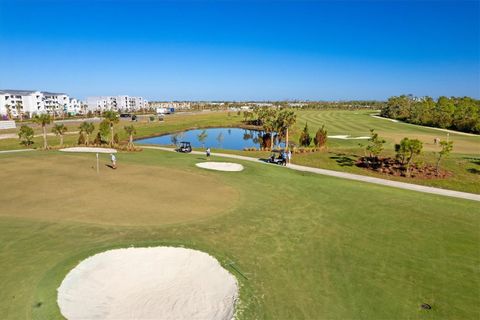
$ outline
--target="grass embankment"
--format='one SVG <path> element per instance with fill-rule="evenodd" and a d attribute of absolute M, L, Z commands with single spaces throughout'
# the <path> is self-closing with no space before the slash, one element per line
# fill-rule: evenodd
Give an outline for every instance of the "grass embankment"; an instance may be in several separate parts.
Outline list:
<path fill-rule="evenodd" d="M 198 248 L 214 255 L 226 265 L 230 260 L 249 280 L 227 266 L 242 284 L 239 319 L 404 319 L 411 318 L 434 319 L 474 319 L 480 316 L 479 290 L 480 278 L 477 267 L 480 262 L 480 210 L 476 202 L 431 195 L 287 170 L 279 167 L 240 161 L 246 170 L 237 174 L 202 170 L 193 165 L 204 157 L 149 150 L 138 153 L 119 153 L 119 169 L 113 172 L 102 166 L 99 177 L 94 174 L 92 155 L 76 155 L 47 152 L 0 155 L 0 165 L 10 170 L 0 170 L 0 179 L 15 187 L 4 188 L 0 194 L 0 284 L 0 313 L 3 319 L 60 319 L 56 301 L 56 289 L 67 272 L 88 255 L 114 247 L 171 244 Z M 188 223 L 182 223 L 174 206 L 166 203 L 186 202 L 192 208 Z M 214 194 L 220 206 L 210 212 L 209 201 L 198 200 Z M 96 200 L 103 197 L 107 203 L 116 204 L 114 211 Z M 421 310 L 420 303 L 431 303 L 433 310 Z M 170 188 L 162 187 L 177 177 L 178 181 Z M 203 185 L 197 190 L 192 190 L 190 183 Z M 39 170 L 24 172 L 30 167 L 40 166 Z M 155 202 L 159 208 L 157 212 L 152 211 Z M 33 190 L 27 183 L 39 186 Z M 141 188 L 145 181 L 149 188 Z"/>

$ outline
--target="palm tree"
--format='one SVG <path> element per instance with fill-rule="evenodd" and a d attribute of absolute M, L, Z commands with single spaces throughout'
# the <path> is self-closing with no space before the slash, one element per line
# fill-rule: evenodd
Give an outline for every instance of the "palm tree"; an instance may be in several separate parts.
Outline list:
<path fill-rule="evenodd" d="M 277 111 L 273 109 L 265 109 L 264 113 L 262 117 L 263 128 L 266 133 L 270 135 L 270 141 L 271 139 L 270 148 L 272 150 L 274 146 L 273 136 L 273 133 L 276 129 L 276 121 Z"/>
<path fill-rule="evenodd" d="M 89 143 L 89 138 L 90 134 L 92 134 L 95 128 L 94 124 L 92 122 L 88 122 L 86 121 L 82 123 L 79 128 L 80 130 L 80 134 L 85 134 L 85 142 L 87 146 Z"/>
<path fill-rule="evenodd" d="M 129 136 L 129 139 L 128 148 L 133 148 L 134 146 L 133 139 L 133 135 L 136 134 L 136 130 L 134 126 L 132 125 L 128 126 L 125 126 L 124 129 Z"/>
<path fill-rule="evenodd" d="M 8 104 L 5 105 L 5 106 L 7 114 L 8 119 L 10 120 L 12 119 L 11 106 Z"/>
<path fill-rule="evenodd" d="M 63 143 L 64 133 L 68 130 L 66 126 L 63 124 L 55 124 L 53 128 L 52 127 L 52 132 L 56 135 L 60 137 L 60 147 L 63 147 Z"/>
<path fill-rule="evenodd" d="M 279 113 L 278 118 L 278 122 L 277 124 L 280 132 L 281 130 L 285 135 L 285 148 L 287 149 L 289 148 L 288 144 L 289 140 L 289 128 L 293 126 L 296 122 L 296 115 L 294 111 L 290 110 L 283 110 Z"/>
<path fill-rule="evenodd" d="M 114 142 L 114 124 L 118 123 L 119 121 L 119 119 L 116 112 L 112 110 L 108 110 L 103 113 L 104 120 L 105 120 L 109 123 L 110 127 L 111 134 L 110 145 L 113 146 Z"/>
<path fill-rule="evenodd" d="M 48 114 L 39 114 L 41 115 L 36 115 L 34 119 L 33 120 L 34 122 L 39 124 L 42 126 L 43 134 L 44 145 L 44 149 L 46 149 L 48 148 L 47 139 L 46 126 L 52 122 L 51 116 Z"/>
<path fill-rule="evenodd" d="M 15 106 L 15 108 L 20 119 L 20 121 L 23 121 L 22 106 L 20 103 L 21 102 L 17 102 Z"/>

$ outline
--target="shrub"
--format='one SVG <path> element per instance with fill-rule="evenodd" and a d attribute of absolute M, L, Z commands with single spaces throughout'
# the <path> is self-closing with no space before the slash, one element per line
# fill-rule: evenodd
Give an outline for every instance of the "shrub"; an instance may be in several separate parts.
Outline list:
<path fill-rule="evenodd" d="M 324 126 L 323 124 L 322 127 L 318 129 L 314 138 L 314 142 L 315 146 L 319 148 L 323 148 L 326 144 L 327 140 L 327 131 Z"/>
<path fill-rule="evenodd" d="M 33 144 L 34 142 L 33 143 L 34 132 L 32 128 L 26 125 L 22 125 L 18 134 L 20 140 L 22 141 L 20 143 L 25 146 L 29 146 Z"/>
<path fill-rule="evenodd" d="M 308 129 L 308 125 L 307 122 L 301 134 L 299 139 L 299 143 L 301 146 L 308 147 L 311 143 L 312 138 L 310 137 Z"/>
<path fill-rule="evenodd" d="M 410 174 L 410 167 L 413 160 L 415 156 L 421 153 L 423 146 L 422 142 L 417 139 L 410 139 L 405 137 L 401 140 L 400 144 L 396 144 L 395 147 L 396 156 L 402 165 L 406 170 L 406 175 L 409 176 Z"/>
<path fill-rule="evenodd" d="M 84 134 L 82 133 L 80 133 L 77 143 L 79 145 L 85 145 L 86 143 L 86 139 Z"/>

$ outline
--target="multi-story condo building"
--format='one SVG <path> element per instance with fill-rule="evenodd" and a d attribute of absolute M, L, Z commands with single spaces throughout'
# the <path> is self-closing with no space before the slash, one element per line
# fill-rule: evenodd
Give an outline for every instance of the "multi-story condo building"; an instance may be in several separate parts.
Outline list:
<path fill-rule="evenodd" d="M 9 114 L 14 117 L 17 117 L 21 114 L 31 116 L 35 114 L 47 113 L 54 114 L 71 113 L 75 114 L 80 112 L 82 103 L 78 100 L 69 98 L 67 94 L 63 93 L 45 92 L 34 90 L 0 90 L 0 115 L 7 115 Z"/>
<path fill-rule="evenodd" d="M 125 95 L 121 95 L 117 96 L 104 96 L 88 97 L 87 99 L 88 111 L 103 111 L 107 110 L 122 111 L 136 111 L 148 107 L 148 102 L 142 97 L 132 97 Z"/>

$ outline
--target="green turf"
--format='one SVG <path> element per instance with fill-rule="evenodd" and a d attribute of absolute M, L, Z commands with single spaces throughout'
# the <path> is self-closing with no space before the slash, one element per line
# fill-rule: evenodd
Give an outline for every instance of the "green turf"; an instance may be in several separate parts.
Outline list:
<path fill-rule="evenodd" d="M 372 176 L 436 187 L 480 194 L 480 136 L 469 136 L 451 132 L 448 137 L 455 142 L 452 154 L 442 162 L 442 167 L 453 175 L 446 179 L 425 179 L 398 177 L 389 176 L 358 168 L 354 165 L 359 156 L 364 155 L 364 148 L 358 144 L 367 145 L 367 140 L 350 140 L 328 139 L 327 150 L 310 154 L 295 155 L 292 162 L 303 165 Z M 306 122 L 309 126 L 312 137 L 321 125 L 325 124 L 329 135 L 339 135 L 348 134 L 354 136 L 368 136 L 371 128 L 375 129 L 387 141 L 382 156 L 394 156 L 394 144 L 399 142 L 403 137 L 418 138 L 424 142 L 424 153 L 417 158 L 419 162 L 435 164 L 435 154 L 440 148 L 433 143 L 434 138 L 446 139 L 446 132 L 440 131 L 430 128 L 403 123 L 398 123 L 372 117 L 375 112 L 362 110 L 353 111 L 333 110 L 317 111 L 297 111 L 297 124 L 291 131 L 291 140 L 298 142 L 298 136 Z M 240 126 L 243 118 L 234 112 L 205 112 L 197 114 L 178 114 L 165 117 L 165 122 L 140 122 L 134 123 L 137 129 L 137 137 L 143 137 L 194 128 L 205 127 Z M 17 139 L 0 140 L 0 150 L 22 148 Z M 122 140 L 128 139 L 122 128 L 126 125 L 131 123 L 126 120 L 122 120 L 115 128 Z M 263 152 L 231 151 L 224 152 L 240 154 L 251 156 L 268 156 Z M 79 135 L 65 136 L 66 145 L 75 145 Z M 60 140 L 56 137 L 49 137 L 49 143 L 56 146 Z M 34 148 L 42 145 L 42 137 L 36 137 Z M 69 124 L 69 131 L 78 131 L 78 124 Z M 36 132 L 40 133 L 40 128 L 36 127 Z"/>
<path fill-rule="evenodd" d="M 432 195 L 293 171 L 274 166 L 245 162 L 245 171 L 238 173 L 226 173 L 198 169 L 193 165 L 204 157 L 149 150 L 140 153 L 118 154 L 119 168 L 114 174 L 123 175 L 122 167 L 128 167 L 130 178 L 136 166 L 142 173 L 145 167 L 151 167 L 151 178 L 161 183 L 163 170 L 178 170 L 207 179 L 214 179 L 238 193 L 238 198 L 226 212 L 183 223 L 165 224 L 157 221 L 148 225 L 117 226 L 115 215 L 109 214 L 109 223 L 98 223 L 102 219 L 92 219 L 91 223 L 65 219 L 51 220 L 52 209 L 69 216 L 71 209 L 59 207 L 55 201 L 46 201 L 45 196 L 63 188 L 80 189 L 71 179 L 76 173 L 55 172 L 56 163 L 68 164 L 78 158 L 78 166 L 72 170 L 79 171 L 91 155 L 68 155 L 55 152 L 0 155 L 0 165 L 7 164 L 19 173 L 10 177 L 12 183 L 22 176 L 24 161 L 42 161 L 48 167 L 28 177 L 32 184 L 51 179 L 56 182 L 50 189 L 21 195 L 7 213 L 0 206 L 0 313 L 3 319 L 59 319 L 60 315 L 56 303 L 56 289 L 69 269 L 89 255 L 114 247 L 157 245 L 181 245 L 201 249 L 217 257 L 241 282 L 240 319 L 478 319 L 480 315 L 480 276 L 478 266 L 480 262 L 480 208 L 476 202 Z M 180 186 L 169 194 L 159 194 L 154 201 L 161 202 L 174 196 L 189 199 Z M 12 190 L 2 180 L 1 203 L 19 190 Z M 34 217 L 16 214 L 27 210 L 26 204 L 35 204 L 39 215 Z M 131 201 L 121 192 L 116 196 L 110 193 L 107 201 Z M 244 278 L 226 264 L 232 262 L 248 279 Z M 152 200 L 139 194 L 133 200 L 139 203 Z M 433 310 L 420 310 L 420 303 L 431 303 Z M 192 208 L 201 209 L 203 203 L 192 203 Z M 173 208 L 161 213 L 175 215 Z M 208 187 L 197 192 L 210 193 Z M 117 208 L 119 217 L 125 213 Z"/>

